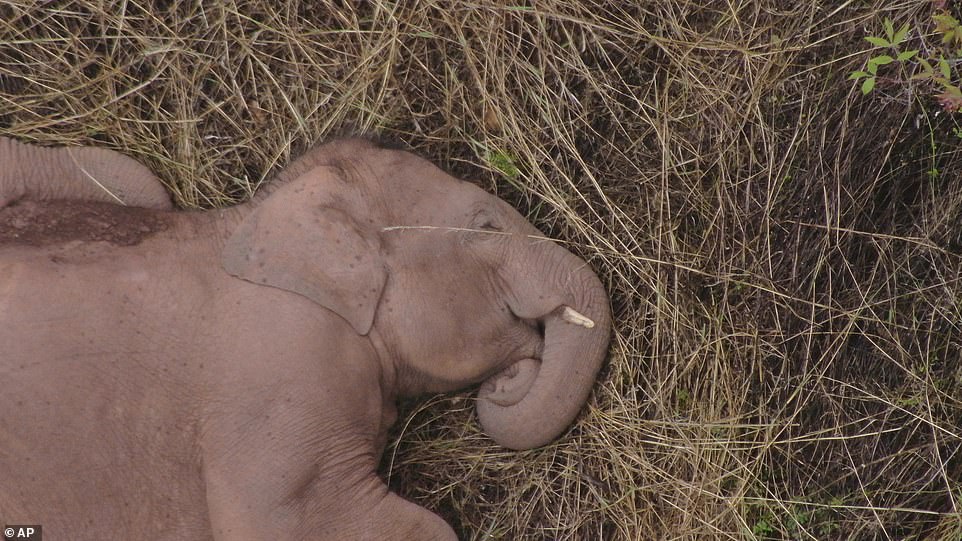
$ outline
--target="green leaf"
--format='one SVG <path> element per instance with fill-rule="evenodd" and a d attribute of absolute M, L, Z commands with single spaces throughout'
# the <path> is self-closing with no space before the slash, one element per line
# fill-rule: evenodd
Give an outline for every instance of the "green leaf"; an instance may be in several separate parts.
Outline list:
<path fill-rule="evenodd" d="M 948 62 L 944 57 L 940 56 L 939 61 L 939 67 L 942 75 L 947 79 L 951 79 L 951 68 Z"/>
<path fill-rule="evenodd" d="M 868 36 L 864 38 L 864 39 L 873 45 L 879 47 L 888 47 L 892 45 L 891 43 L 883 38 L 874 36 Z"/>
<path fill-rule="evenodd" d="M 910 50 L 902 52 L 897 55 L 897 61 L 903 62 L 911 59 L 920 51 L 916 50 Z"/>
<path fill-rule="evenodd" d="M 942 44 L 947 44 L 951 43 L 954 39 L 956 30 L 947 30 L 942 33 Z"/>
<path fill-rule="evenodd" d="M 936 32 L 943 33 L 959 27 L 960 23 L 956 18 L 948 14 L 938 14 L 931 17 L 936 23 Z"/>
<path fill-rule="evenodd" d="M 516 165 L 513 156 L 507 153 L 501 152 L 495 152 L 488 155 L 490 164 L 509 179 L 515 179 L 520 175 L 520 171 Z"/>
<path fill-rule="evenodd" d="M 909 28 L 909 24 L 905 23 L 895 34 L 892 40 L 893 45 L 900 43 L 904 40 L 908 32 Z"/>
<path fill-rule="evenodd" d="M 883 65 L 891 64 L 894 60 L 891 56 L 887 55 L 881 55 L 874 57 L 870 58 L 867 63 L 868 72 L 874 76 L 877 72 L 878 66 Z"/>
<path fill-rule="evenodd" d="M 870 77 L 864 80 L 861 86 L 861 90 L 864 96 L 870 93 L 874 89 L 875 85 L 875 77 Z"/>
<path fill-rule="evenodd" d="M 848 80 L 856 80 L 862 77 L 866 77 L 870 75 L 870 74 L 864 71 L 854 71 L 849 74 Z"/>
<path fill-rule="evenodd" d="M 955 45 L 962 45 L 962 32 L 960 28 L 960 22 L 954 17 L 946 13 L 935 15 L 931 18 L 936 22 L 935 32 L 942 35 L 942 43 L 950 46 Z"/>
<path fill-rule="evenodd" d="M 890 43 L 894 43 L 894 30 L 892 21 L 886 17 L 884 20 L 884 26 L 887 37 Z"/>
<path fill-rule="evenodd" d="M 962 44 L 962 29 L 956 27 L 956 29 L 946 32 L 942 42 L 950 46 L 957 46 Z M 955 52 L 956 56 L 958 56 L 958 51 Z"/>

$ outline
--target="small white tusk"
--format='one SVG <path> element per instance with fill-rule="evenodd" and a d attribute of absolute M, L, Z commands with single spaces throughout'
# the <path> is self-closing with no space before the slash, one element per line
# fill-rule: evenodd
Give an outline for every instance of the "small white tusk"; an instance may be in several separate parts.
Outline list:
<path fill-rule="evenodd" d="M 591 319 L 581 314 L 575 310 L 567 306 L 565 306 L 561 314 L 561 318 L 565 321 L 569 323 L 585 327 L 586 328 L 593 328 L 595 324 Z"/>

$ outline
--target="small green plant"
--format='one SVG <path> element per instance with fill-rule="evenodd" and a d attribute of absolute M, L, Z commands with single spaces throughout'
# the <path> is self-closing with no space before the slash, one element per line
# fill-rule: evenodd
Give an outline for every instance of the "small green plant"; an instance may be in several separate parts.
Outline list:
<path fill-rule="evenodd" d="M 936 32 L 942 36 L 942 47 L 945 51 L 939 54 L 937 59 L 930 59 L 920 58 L 921 71 L 912 78 L 929 80 L 936 85 L 943 91 L 935 97 L 944 110 L 952 112 L 962 110 L 962 89 L 952 82 L 952 70 L 949 62 L 943 54 L 947 52 L 956 59 L 962 51 L 962 27 L 956 17 L 944 12 L 933 16 L 936 26 Z"/>
<path fill-rule="evenodd" d="M 793 540 L 812 539 L 814 534 L 819 538 L 834 538 L 841 528 L 837 509 L 843 505 L 843 499 L 833 496 L 829 501 L 815 499 L 810 503 L 791 503 L 777 508 L 755 504 L 751 505 L 749 514 L 756 516 L 751 523 L 751 535 L 757 541 L 765 541 L 773 539 L 789 539 Z"/>
<path fill-rule="evenodd" d="M 511 180 L 517 179 L 520 174 L 520 170 L 515 163 L 515 159 L 509 154 L 502 152 L 494 152 L 489 155 L 489 161 L 492 166 L 499 171 L 506 177 Z"/>
<path fill-rule="evenodd" d="M 789 516 L 788 528 L 790 532 L 795 533 L 804 532 L 811 522 L 813 517 L 813 513 L 800 507 L 792 506 L 790 515 Z"/>
<path fill-rule="evenodd" d="M 676 394 L 677 400 L 677 406 L 679 411 L 683 412 L 688 410 L 690 404 L 691 396 L 689 392 L 685 389 L 679 389 Z"/>
<path fill-rule="evenodd" d="M 861 89 L 863 96 L 871 93 L 876 87 L 879 75 L 879 67 L 891 64 L 899 65 L 902 81 L 913 80 L 925 82 L 934 87 L 933 94 L 942 109 L 948 112 L 962 111 L 962 91 L 953 72 L 953 64 L 962 56 L 962 22 L 943 9 L 933 14 L 931 19 L 934 24 L 934 33 L 941 38 L 939 45 L 931 47 L 922 55 L 918 49 L 903 49 L 909 36 L 910 26 L 907 22 L 896 30 L 893 22 L 888 17 L 883 20 L 884 36 L 867 36 L 863 38 L 872 45 L 873 54 L 868 59 L 864 68 L 850 73 L 849 80 L 862 80 Z"/>
<path fill-rule="evenodd" d="M 752 533 L 757 537 L 767 538 L 771 536 L 775 533 L 775 529 L 772 525 L 768 516 L 764 516 L 759 518 L 752 527 Z"/>
<path fill-rule="evenodd" d="M 861 87 L 862 95 L 867 95 L 875 88 L 878 69 L 881 66 L 890 64 L 894 62 L 904 63 L 912 59 L 918 54 L 918 50 L 901 51 L 899 47 L 906 39 L 909 29 L 909 24 L 905 24 L 896 31 L 893 22 L 888 18 L 884 18 L 884 24 L 885 36 L 868 36 L 863 38 L 875 47 L 889 49 L 895 56 L 888 54 L 880 54 L 870 57 L 867 62 L 865 70 L 855 70 L 849 76 L 849 80 L 857 80 L 864 77 Z"/>

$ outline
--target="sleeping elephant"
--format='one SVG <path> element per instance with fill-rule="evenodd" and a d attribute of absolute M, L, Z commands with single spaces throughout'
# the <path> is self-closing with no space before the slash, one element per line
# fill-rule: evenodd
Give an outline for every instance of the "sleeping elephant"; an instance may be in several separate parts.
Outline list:
<path fill-rule="evenodd" d="M 43 524 L 46 539 L 457 539 L 440 517 L 390 492 L 375 473 L 399 397 L 451 391 L 481 382 L 476 408 L 482 429 L 503 447 L 529 450 L 562 435 L 585 403 L 610 341 L 610 308 L 603 285 L 585 262 L 547 239 L 505 202 L 409 153 L 354 139 L 331 142 L 299 158 L 248 203 L 220 210 L 182 211 L 121 206 L 71 182 L 35 175 L 33 181 L 56 189 L 18 191 L 19 201 L 0 210 L 0 514 L 0 522 Z M 10 144 L 0 156 L 0 171 L 17 161 L 22 175 L 34 167 Z M 140 174 L 128 185 L 113 183 L 123 193 L 155 193 L 149 179 Z M 145 207 L 164 207 L 152 196 L 132 201 Z M 45 154 L 30 146 L 29 159 L 42 161 Z"/>

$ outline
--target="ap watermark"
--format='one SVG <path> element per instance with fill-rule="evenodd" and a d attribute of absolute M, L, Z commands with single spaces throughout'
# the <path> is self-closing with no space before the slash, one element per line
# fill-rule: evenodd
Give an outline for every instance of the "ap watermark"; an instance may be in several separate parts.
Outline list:
<path fill-rule="evenodd" d="M 42 541 L 42 527 L 39 525 L 6 525 L 3 530 L 3 541 Z"/>

